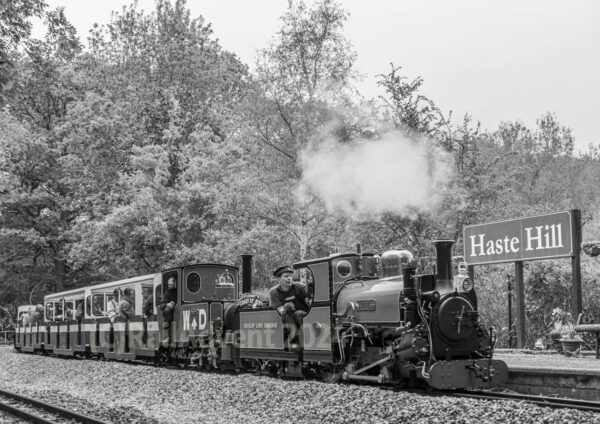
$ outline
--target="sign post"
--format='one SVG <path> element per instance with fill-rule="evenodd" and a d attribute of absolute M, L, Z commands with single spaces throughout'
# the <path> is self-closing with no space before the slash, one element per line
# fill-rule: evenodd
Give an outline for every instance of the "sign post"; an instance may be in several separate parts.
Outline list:
<path fill-rule="evenodd" d="M 517 347 L 523 348 L 525 344 L 525 293 L 523 277 L 523 261 L 568 257 L 572 257 L 573 293 L 573 313 L 575 320 L 582 309 L 580 258 L 581 232 L 581 214 L 579 210 L 573 210 L 509 220 L 473 225 L 464 228 L 464 257 L 471 271 L 475 265 L 509 262 L 515 262 L 515 287 Z"/>
<path fill-rule="evenodd" d="M 517 321 L 516 329 L 517 337 L 517 348 L 522 349 L 525 345 L 525 324 L 526 319 L 525 314 L 525 295 L 523 273 L 523 261 L 517 261 L 515 264 L 515 288 L 517 316 L 516 315 Z"/>
<path fill-rule="evenodd" d="M 509 334 L 508 332 L 509 344 L 509 348 L 513 348 L 513 341 L 514 331 L 513 327 L 512 304 L 512 292 L 513 288 L 512 281 L 512 276 L 509 274 L 507 274 L 507 296 L 508 322 L 508 326 Z"/>
<path fill-rule="evenodd" d="M 580 249 L 582 241 L 581 222 L 581 210 L 572 210 L 574 225 L 574 253 L 571 258 L 572 262 L 573 299 L 572 309 L 573 311 L 573 318 L 577 319 L 582 310 L 582 293 L 581 276 L 580 253 Z"/>

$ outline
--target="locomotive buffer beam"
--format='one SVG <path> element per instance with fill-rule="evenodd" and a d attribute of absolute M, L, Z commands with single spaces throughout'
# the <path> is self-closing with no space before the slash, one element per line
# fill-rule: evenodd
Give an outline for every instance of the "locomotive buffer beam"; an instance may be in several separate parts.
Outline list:
<path fill-rule="evenodd" d="M 433 364 L 429 370 L 427 379 L 430 386 L 439 389 L 457 389 L 462 388 L 481 389 L 501 386 L 505 384 L 508 378 L 508 370 L 507 366 L 503 361 L 495 360 L 490 361 L 487 359 L 465 360 L 439 361 Z"/>

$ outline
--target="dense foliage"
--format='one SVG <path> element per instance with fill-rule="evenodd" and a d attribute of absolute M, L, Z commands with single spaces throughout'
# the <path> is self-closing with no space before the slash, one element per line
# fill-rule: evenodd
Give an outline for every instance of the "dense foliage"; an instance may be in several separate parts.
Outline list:
<path fill-rule="evenodd" d="M 223 47 L 203 17 L 192 18 L 184 0 L 158 0 L 154 11 L 145 15 L 133 5 L 114 13 L 110 23 L 92 28 L 85 46 L 61 9 L 49 10 L 41 0 L 19 0 L 0 11 L 0 304 L 11 305 L 39 301 L 45 293 L 156 271 L 166 267 L 205 261 L 237 263 L 242 252 L 256 255 L 256 288 L 267 287 L 271 270 L 280 264 L 354 248 L 357 241 L 368 251 L 402 246 L 425 258 L 433 256 L 430 241 L 443 236 L 460 240 L 464 225 L 495 219 L 580 207 L 586 223 L 584 239 L 600 239 L 600 227 L 591 215 L 600 205 L 600 150 L 595 146 L 576 152 L 571 130 L 561 125 L 553 113 L 542 114 L 534 129 L 517 122 L 504 122 L 496 129 L 483 129 L 467 114 L 459 124 L 420 91 L 423 79 L 407 80 L 399 66 L 381 70 L 380 83 L 386 94 L 380 99 L 364 100 L 353 86 L 355 54 L 343 31 L 348 14 L 334 0 L 320 0 L 311 7 L 292 1 L 271 44 L 259 52 L 255 71 Z M 560 261 L 528 267 L 528 311 L 540 329 L 549 323 L 545 314 L 555 304 L 568 302 L 569 277 Z M 502 309 L 502 303 L 491 300 L 507 293 L 488 277 L 504 278 L 501 270 L 481 275 L 483 304 Z M 48 33 L 43 40 L 31 39 L 29 17 L 43 15 Z M 595 259 L 590 258 L 584 274 L 589 294 L 599 291 Z M 502 328 L 501 310 L 488 318 Z"/>

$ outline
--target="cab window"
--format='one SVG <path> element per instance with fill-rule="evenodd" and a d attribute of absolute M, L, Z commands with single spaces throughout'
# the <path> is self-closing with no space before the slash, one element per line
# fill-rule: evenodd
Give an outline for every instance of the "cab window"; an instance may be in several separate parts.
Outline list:
<path fill-rule="evenodd" d="M 307 302 L 309 307 L 311 306 L 314 295 L 315 286 L 314 285 L 314 277 L 313 272 L 307 267 L 305 268 L 301 268 L 297 270 L 299 282 L 307 286 Z"/>

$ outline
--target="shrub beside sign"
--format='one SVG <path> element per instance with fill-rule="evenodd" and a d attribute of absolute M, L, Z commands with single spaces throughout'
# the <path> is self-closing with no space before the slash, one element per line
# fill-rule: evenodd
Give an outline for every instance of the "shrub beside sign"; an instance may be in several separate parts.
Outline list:
<path fill-rule="evenodd" d="M 464 228 L 464 258 L 468 265 L 476 265 L 492 263 L 511 262 L 572 256 L 576 254 L 573 249 L 574 231 L 574 215 L 571 210 L 562 212 L 524 218 L 468 226 Z"/>

